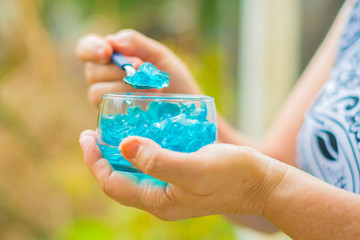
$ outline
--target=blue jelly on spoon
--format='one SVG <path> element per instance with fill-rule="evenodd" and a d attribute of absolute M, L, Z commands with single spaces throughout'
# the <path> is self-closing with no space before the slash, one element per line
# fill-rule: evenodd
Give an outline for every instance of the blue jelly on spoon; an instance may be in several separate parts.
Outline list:
<path fill-rule="evenodd" d="M 155 66 L 148 62 L 146 62 L 140 66 L 138 70 L 136 71 L 129 61 L 121 54 L 115 52 L 112 57 L 112 61 L 118 66 L 126 71 L 127 76 L 123 79 L 125 83 L 130 85 L 135 88 L 140 89 L 154 89 L 152 88 L 160 89 L 165 88 L 169 86 L 169 74 L 158 69 Z"/>

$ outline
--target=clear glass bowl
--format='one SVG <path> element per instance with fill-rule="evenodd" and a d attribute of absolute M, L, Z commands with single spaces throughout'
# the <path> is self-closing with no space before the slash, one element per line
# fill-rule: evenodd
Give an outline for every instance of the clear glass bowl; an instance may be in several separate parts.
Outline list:
<path fill-rule="evenodd" d="M 208 96 L 180 94 L 144 93 L 104 93 L 102 98 L 98 115 L 96 134 L 96 141 L 103 155 L 110 163 L 114 170 L 130 173 L 137 175 L 146 175 L 124 159 L 118 147 L 121 141 L 128 136 L 140 136 L 149 138 L 153 140 L 163 147 L 174 151 L 185 152 L 193 152 L 208 144 L 214 143 L 217 139 L 216 116 L 214 99 Z"/>

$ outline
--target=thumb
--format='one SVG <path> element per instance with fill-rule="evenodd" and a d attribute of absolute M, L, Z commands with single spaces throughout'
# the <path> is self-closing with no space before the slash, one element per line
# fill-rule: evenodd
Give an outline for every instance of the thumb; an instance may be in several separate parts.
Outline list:
<path fill-rule="evenodd" d="M 170 52 L 165 46 L 154 40 L 145 36 L 137 31 L 130 29 L 125 29 L 115 34 L 107 36 L 106 39 L 108 41 L 115 51 L 123 54 L 127 56 L 134 56 L 140 58 L 141 60 L 150 62 L 158 66 L 166 57 Z"/>
<path fill-rule="evenodd" d="M 120 150 L 125 159 L 134 165 L 143 172 L 156 178 L 166 182 L 175 184 L 186 188 L 195 181 L 201 171 L 203 165 L 198 158 L 193 157 L 193 154 L 176 152 L 165 149 L 150 139 L 141 137 L 128 137 L 121 142 L 120 146 Z"/>

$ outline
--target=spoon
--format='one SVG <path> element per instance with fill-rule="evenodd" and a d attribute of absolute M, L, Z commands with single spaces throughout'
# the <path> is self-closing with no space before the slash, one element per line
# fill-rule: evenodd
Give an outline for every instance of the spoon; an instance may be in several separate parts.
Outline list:
<path fill-rule="evenodd" d="M 124 55 L 118 53 L 114 53 L 112 57 L 112 61 L 118 66 L 126 72 L 126 77 L 123 79 L 125 83 L 130 85 L 135 88 L 140 89 L 155 89 L 153 88 L 159 89 L 164 88 L 169 86 L 169 74 L 161 71 L 155 67 L 155 66 L 148 62 L 143 63 L 139 68 L 137 72 L 129 61 L 128 61 Z"/>
<path fill-rule="evenodd" d="M 127 76 L 131 77 L 135 74 L 136 70 L 135 69 L 132 65 L 127 59 L 124 55 L 118 53 L 114 53 L 112 56 L 112 61 L 119 67 L 125 71 Z"/>

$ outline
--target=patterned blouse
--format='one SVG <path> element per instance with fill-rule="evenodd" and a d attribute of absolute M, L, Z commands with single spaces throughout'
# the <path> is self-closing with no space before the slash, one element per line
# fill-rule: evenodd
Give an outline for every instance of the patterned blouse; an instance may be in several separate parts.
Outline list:
<path fill-rule="evenodd" d="M 351 192 L 360 194 L 360 0 L 357 0 L 351 16 L 339 44 L 337 59 L 328 80 L 324 85 L 306 114 L 297 139 L 297 161 L 300 168 L 309 173 L 333 185 Z"/>

